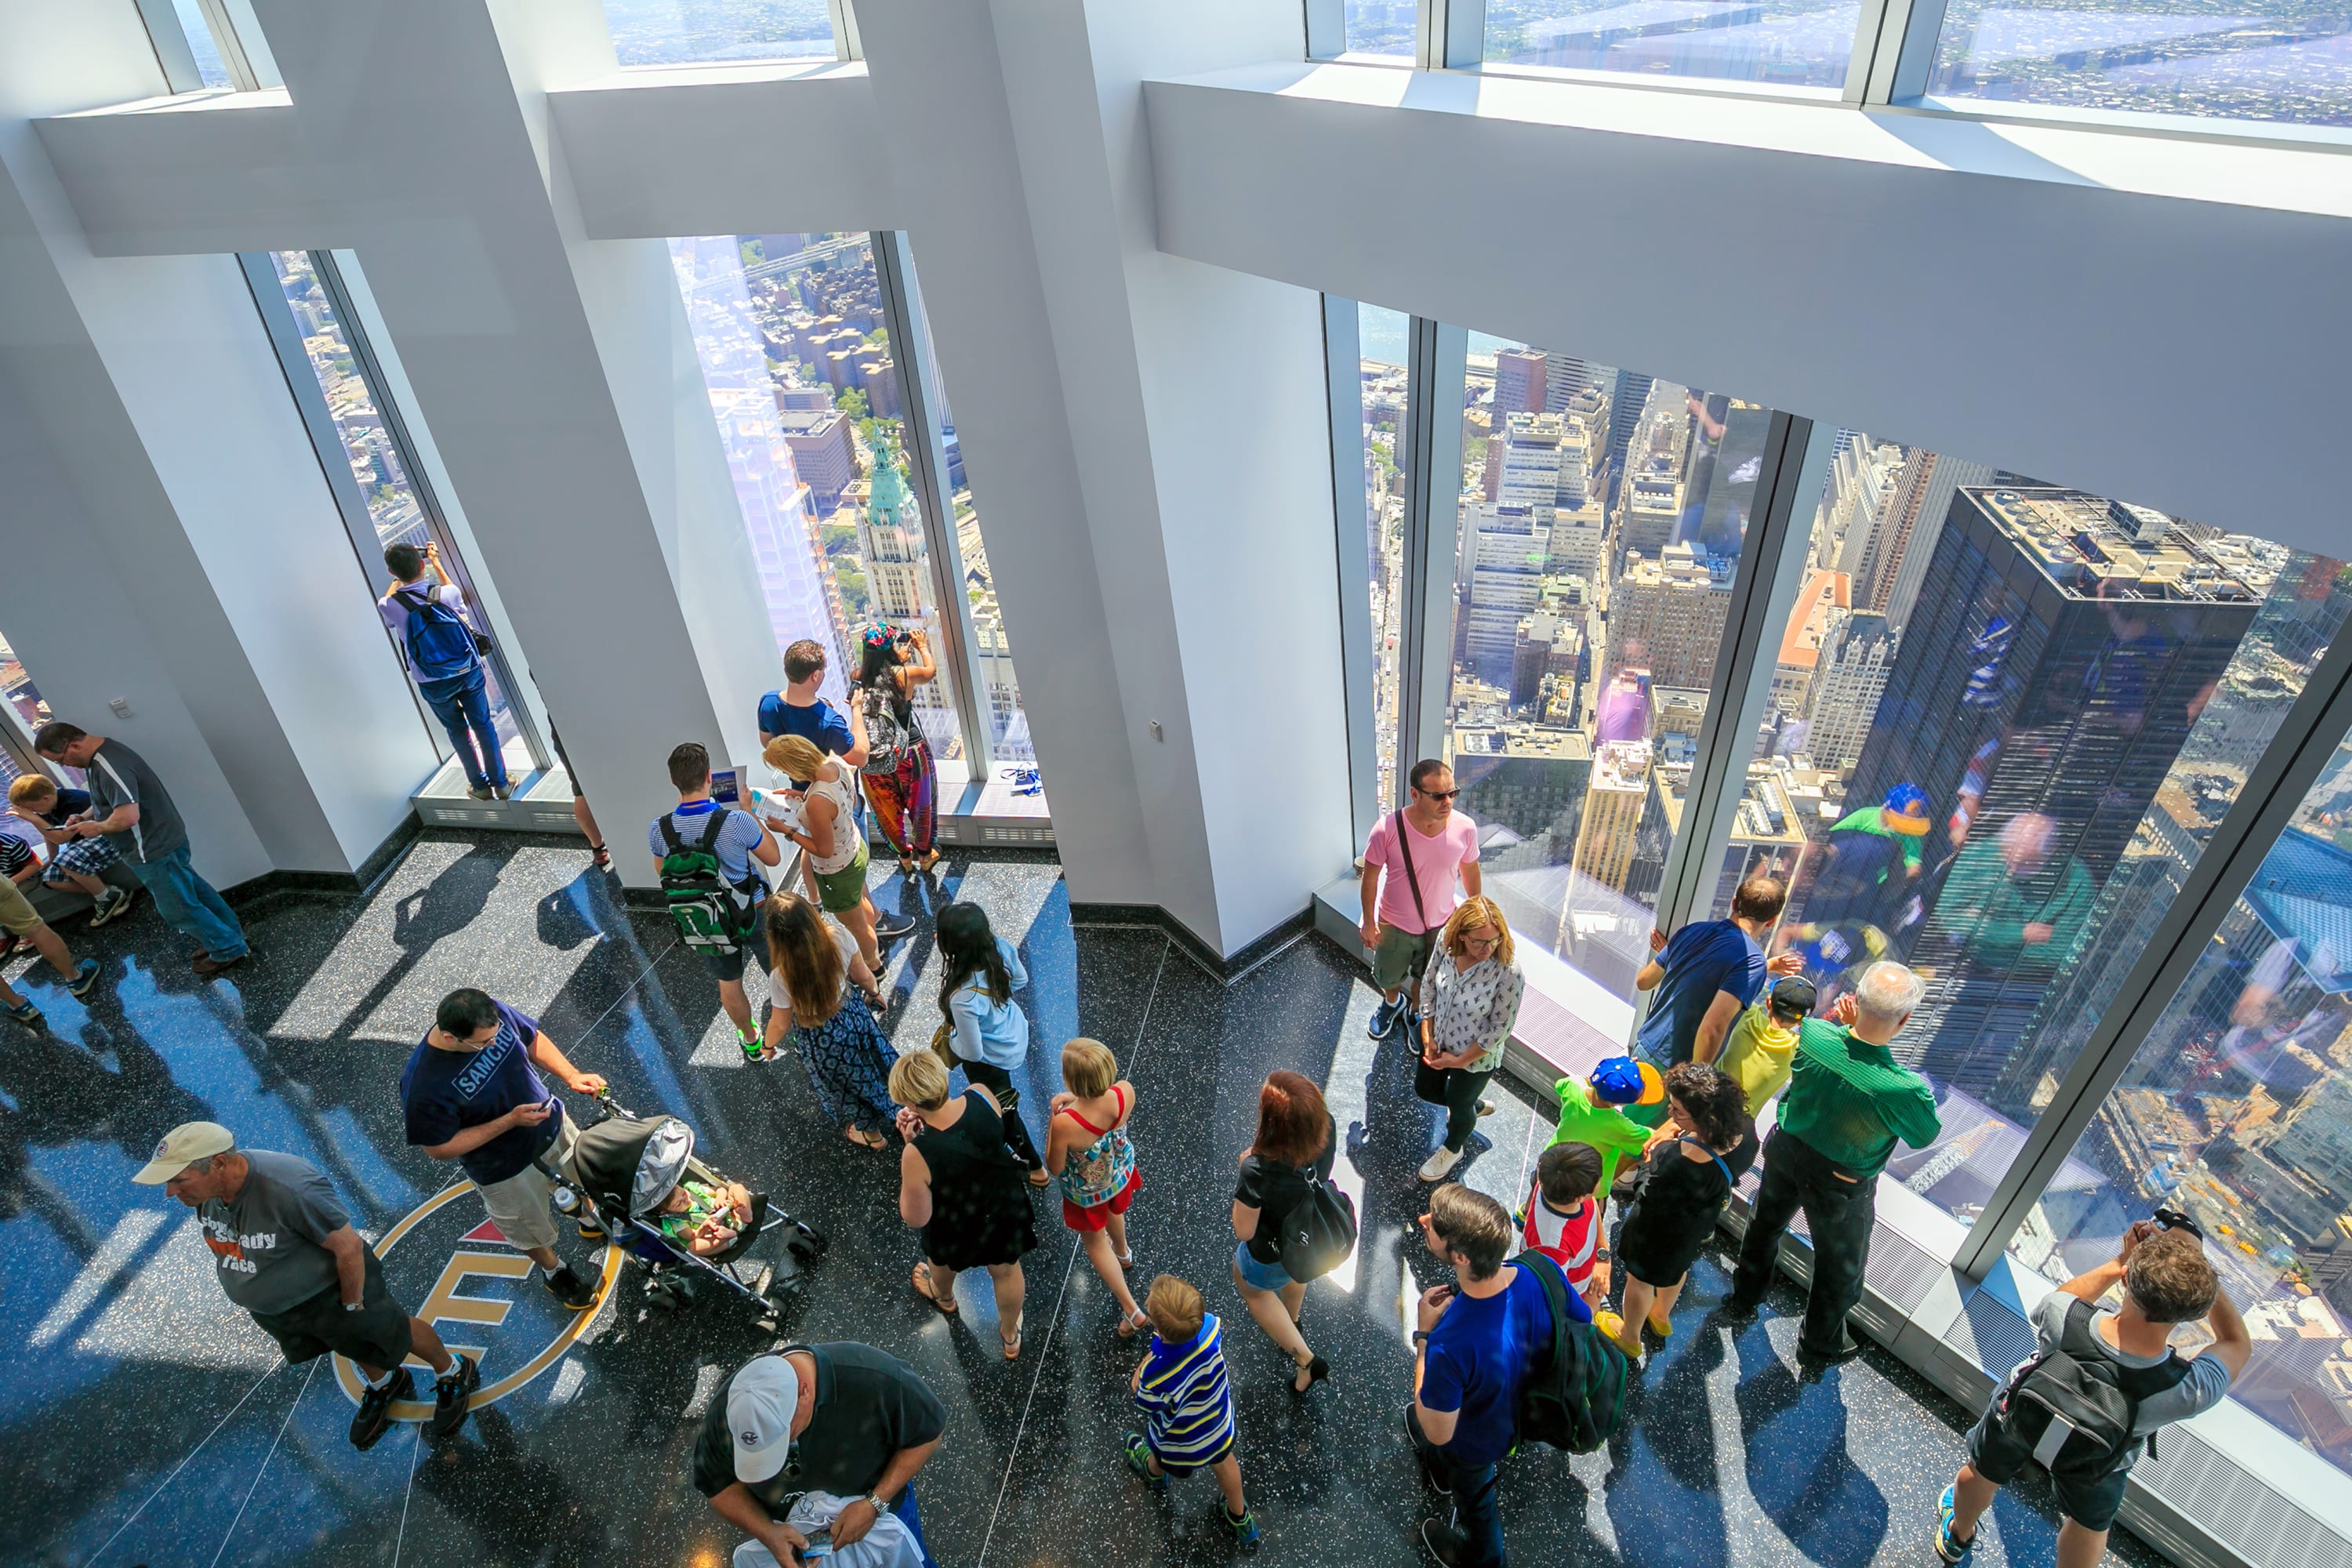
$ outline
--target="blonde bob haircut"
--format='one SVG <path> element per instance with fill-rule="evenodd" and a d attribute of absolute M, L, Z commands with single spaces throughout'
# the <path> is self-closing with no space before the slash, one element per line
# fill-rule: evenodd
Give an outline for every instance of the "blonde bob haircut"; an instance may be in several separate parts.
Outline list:
<path fill-rule="evenodd" d="M 762 752 L 763 760 L 788 778 L 800 784 L 818 779 L 826 762 L 824 753 L 804 736 L 788 735 L 771 741 Z"/>
<path fill-rule="evenodd" d="M 936 1055 L 929 1051 L 917 1051 L 899 1057 L 888 1074 L 887 1090 L 894 1102 L 921 1110 L 934 1110 L 944 1105 L 949 1096 L 950 1082 L 948 1070 Z"/>
<path fill-rule="evenodd" d="M 1083 1037 L 1071 1038 L 1061 1052 L 1061 1070 L 1065 1084 L 1072 1093 L 1083 1100 L 1097 1098 L 1108 1092 L 1118 1080 L 1118 1069 L 1114 1053 L 1101 1042 Z"/>
<path fill-rule="evenodd" d="M 1463 941 L 1467 932 L 1482 925 L 1491 925 L 1496 933 L 1497 942 L 1491 955 L 1507 968 L 1514 961 L 1514 942 L 1512 933 L 1498 905 L 1491 899 L 1482 895 L 1467 898 L 1454 911 L 1443 928 L 1440 946 L 1448 955 L 1458 956 L 1463 951 Z"/>

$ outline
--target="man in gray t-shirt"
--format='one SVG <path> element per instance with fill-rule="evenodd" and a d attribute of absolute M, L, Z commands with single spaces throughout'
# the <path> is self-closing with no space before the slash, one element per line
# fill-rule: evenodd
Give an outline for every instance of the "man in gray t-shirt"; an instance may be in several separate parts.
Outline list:
<path fill-rule="evenodd" d="M 375 1253 L 354 1230 L 330 1182 L 315 1167 L 294 1156 L 265 1151 L 238 1152 L 227 1128 L 202 1121 L 183 1124 L 168 1133 L 132 1180 L 164 1190 L 194 1211 L 225 1293 L 278 1342 L 289 1362 L 298 1364 L 328 1352 L 341 1353 L 359 1367 L 369 1382 L 351 1427 L 351 1441 L 362 1450 L 373 1445 L 389 1425 L 392 1403 L 413 1396 L 414 1380 L 402 1363 L 413 1352 L 438 1373 L 431 1430 L 437 1438 L 461 1426 L 480 1375 L 476 1360 L 446 1350 L 432 1325 L 410 1316 L 390 1298 Z"/>
<path fill-rule="evenodd" d="M 49 761 L 85 771 L 92 803 L 90 810 L 68 825 L 79 837 L 105 836 L 152 897 L 158 912 L 173 928 L 201 944 L 192 964 L 200 975 L 210 977 L 245 961 L 249 950 L 240 922 L 212 885 L 193 870 L 186 826 L 165 786 L 140 755 L 122 742 L 89 733 L 68 722 L 51 721 L 34 736 L 36 751 Z"/>
<path fill-rule="evenodd" d="M 2221 1401 L 2250 1359 L 2252 1344 L 2244 1321 L 2224 1292 L 2193 1224 L 2178 1213 L 2162 1211 L 2165 1222 L 2141 1220 L 2126 1231 L 2116 1259 L 2061 1285 L 2032 1310 L 2038 1356 L 1996 1389 L 1983 1417 L 1967 1436 L 1968 1460 L 1941 1498 L 1935 1545 L 1943 1563 L 1958 1568 L 1971 1558 L 1979 1521 L 1998 1492 L 2032 1459 L 2046 1463 L 2063 1522 L 2056 1549 L 2059 1564 L 2089 1564 L 2100 1562 L 2131 1468 L 2158 1428 L 2197 1415 Z M 2103 1448 L 2093 1433 L 2074 1433 L 2027 1389 L 2018 1392 L 2031 1367 L 2059 1352 L 2123 1394 L 2134 1411 L 2128 1437 L 2116 1433 Z M 2214 1340 L 2194 1356 L 2182 1358 L 2168 1343 L 2175 1326 L 2202 1320 Z M 2117 1285 L 2123 1297 L 2118 1310 L 2097 1305 Z"/>

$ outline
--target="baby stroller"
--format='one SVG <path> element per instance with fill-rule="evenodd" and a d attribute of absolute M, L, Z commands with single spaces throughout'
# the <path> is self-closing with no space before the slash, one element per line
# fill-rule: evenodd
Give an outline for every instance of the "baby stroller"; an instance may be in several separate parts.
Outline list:
<path fill-rule="evenodd" d="M 733 1242 L 718 1254 L 700 1255 L 664 1234 L 659 1224 L 661 1206 L 679 1181 L 689 1179 L 723 1187 L 729 1179 L 694 1157 L 694 1131 L 675 1116 L 639 1118 L 602 1094 L 598 1098 L 606 1116 L 582 1130 L 559 1175 L 555 1205 L 580 1221 L 583 1235 L 601 1229 L 610 1244 L 645 1263 L 650 1273 L 646 1293 L 648 1305 L 666 1311 L 682 1309 L 696 1298 L 698 1285 L 710 1283 L 759 1307 L 763 1321 L 773 1321 L 776 1310 L 771 1288 L 798 1289 L 799 1268 L 819 1258 L 829 1247 L 826 1237 L 770 1205 L 765 1194 L 751 1194 L 751 1215 Z M 780 1279 L 775 1265 L 754 1263 L 746 1257 L 768 1230 L 782 1227 L 791 1231 L 783 1246 L 792 1264 Z"/>

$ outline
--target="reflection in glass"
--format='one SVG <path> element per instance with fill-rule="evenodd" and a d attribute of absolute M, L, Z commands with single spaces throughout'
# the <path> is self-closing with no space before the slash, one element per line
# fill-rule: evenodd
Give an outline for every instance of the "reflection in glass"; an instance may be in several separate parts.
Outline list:
<path fill-rule="evenodd" d="M 697 63 L 836 58 L 836 47 L 826 0 L 602 0 L 620 65 L 626 67 Z"/>
<path fill-rule="evenodd" d="M 2139 0 L 2056 6 L 1987 4 L 1985 0 L 1949 0 L 1928 85 L 1928 93 L 2084 108 L 2336 125 L 2352 124 L 2352 15 L 2332 0 L 2276 0 L 2273 4 L 2158 4 Z"/>
<path fill-rule="evenodd" d="M 2304 1446 L 2352 1470 L 2352 741 L 2340 748 L 2130 1063 L 2009 1247 L 2021 1262 L 2057 1280 L 2113 1257 L 2125 1228 L 2163 1205 L 2184 1210 L 2196 1221 L 2254 1341 L 2253 1358 L 2231 1394 Z M 2152 845 L 2134 868 L 2137 905 L 2158 907 L 2179 890 L 2183 864 Z M 2304 576 L 2331 604 L 2345 591 L 2336 563 L 2311 561 Z"/>
<path fill-rule="evenodd" d="M 378 395 L 362 371 L 332 299 L 319 278 L 312 252 L 275 250 L 269 257 L 352 478 L 363 500 L 379 547 L 407 543 L 420 548 L 439 537 L 424 509 L 397 442 L 384 418 Z M 509 773 L 519 779 L 535 767 L 494 660 L 486 660 L 487 696 Z M 362 565 L 379 595 L 392 585 L 379 552 Z M 486 612 L 469 588 L 467 601 L 469 616 L 478 628 L 487 627 Z M 457 566 L 452 542 L 440 538 L 446 565 Z"/>
<path fill-rule="evenodd" d="M 1835 89 L 1843 86 L 1860 11 L 1853 0 L 1486 0 L 1485 58 L 1487 63 L 1633 72 Z"/>
<path fill-rule="evenodd" d="M 1517 936 L 1564 961 L 1612 995 L 1630 998 L 1689 784 L 1698 727 L 1747 535 L 1769 409 L 1567 355 L 1472 334 L 1465 390 L 1447 748 L 1466 812 L 1479 824 L 1486 890 L 1502 902 Z"/>
<path fill-rule="evenodd" d="M 1805 574 L 1778 645 L 1770 697 L 1716 901 L 1721 914 L 1740 875 L 1767 870 L 1790 880 L 1790 898 L 1770 945 L 1801 952 L 1825 1009 L 1877 957 L 1907 961 L 1928 980 L 1927 994 L 1892 1049 L 1934 1084 L 1945 1132 L 1929 1149 L 1900 1151 L 1886 1173 L 1965 1225 L 1980 1212 L 2263 749 L 2349 607 L 2333 563 L 2245 537 L 1844 430 L 1813 521 Z"/>

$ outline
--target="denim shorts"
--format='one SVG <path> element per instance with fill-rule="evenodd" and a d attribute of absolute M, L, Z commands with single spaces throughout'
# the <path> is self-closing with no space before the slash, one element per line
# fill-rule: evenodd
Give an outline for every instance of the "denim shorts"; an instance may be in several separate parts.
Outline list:
<path fill-rule="evenodd" d="M 1269 1263 L 1260 1262 L 1251 1255 L 1248 1242 L 1240 1242 L 1234 1256 L 1234 1266 L 1244 1283 L 1254 1289 L 1267 1291 L 1278 1291 L 1297 1283 L 1280 1262 Z"/>

